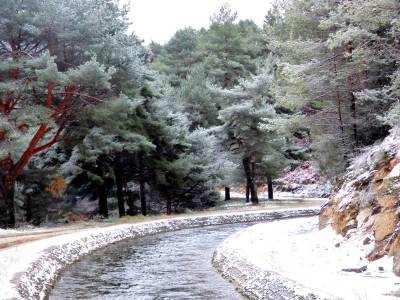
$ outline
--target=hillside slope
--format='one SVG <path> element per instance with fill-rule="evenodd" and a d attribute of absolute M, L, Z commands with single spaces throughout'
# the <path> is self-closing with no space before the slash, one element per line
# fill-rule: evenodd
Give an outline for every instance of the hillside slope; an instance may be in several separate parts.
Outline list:
<path fill-rule="evenodd" d="M 361 241 L 366 248 L 373 249 L 366 254 L 369 261 L 374 261 L 386 255 L 394 257 L 393 271 L 400 277 L 400 154 L 400 132 L 394 132 L 381 143 L 370 147 L 351 164 L 344 179 L 334 192 L 327 203 L 323 206 L 320 218 L 320 229 L 330 226 L 339 234 L 347 238 L 357 235 L 362 237 Z"/>

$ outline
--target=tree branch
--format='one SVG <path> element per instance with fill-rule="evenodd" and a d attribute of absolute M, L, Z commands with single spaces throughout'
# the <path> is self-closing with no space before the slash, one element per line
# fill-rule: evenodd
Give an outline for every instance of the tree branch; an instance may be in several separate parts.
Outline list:
<path fill-rule="evenodd" d="M 33 154 L 36 154 L 40 152 L 45 150 L 60 141 L 60 138 L 59 138 L 62 132 L 65 128 L 65 124 L 61 124 L 57 131 L 51 140 L 47 143 L 37 147 L 33 150 Z"/>

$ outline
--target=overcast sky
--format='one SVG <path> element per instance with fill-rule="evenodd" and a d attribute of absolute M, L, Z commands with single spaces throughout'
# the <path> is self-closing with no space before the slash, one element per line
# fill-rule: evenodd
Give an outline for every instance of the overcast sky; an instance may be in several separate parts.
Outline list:
<path fill-rule="evenodd" d="M 224 2 L 229 3 L 233 9 L 237 11 L 240 19 L 251 19 L 261 25 L 272 1 L 273 0 L 126 0 L 130 5 L 131 9 L 130 16 L 133 23 L 132 30 L 147 43 L 153 40 L 159 43 L 164 43 L 168 41 L 177 30 L 190 26 L 197 29 L 204 27 L 208 27 L 210 18 L 213 13 L 217 12 Z"/>

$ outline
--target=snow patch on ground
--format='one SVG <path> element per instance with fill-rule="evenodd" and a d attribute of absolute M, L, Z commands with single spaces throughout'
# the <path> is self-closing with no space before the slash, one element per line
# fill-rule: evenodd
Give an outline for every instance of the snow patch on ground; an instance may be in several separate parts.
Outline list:
<path fill-rule="evenodd" d="M 19 231 L 11 229 L 0 229 L 0 237 L 7 236 L 18 233 Z"/>
<path fill-rule="evenodd" d="M 84 255 L 88 254 L 94 250 L 124 239 L 138 237 L 157 233 L 195 227 L 213 225 L 247 222 L 257 222 L 317 215 L 320 211 L 319 207 L 305 209 L 277 210 L 273 211 L 269 210 L 251 212 L 217 214 L 204 216 L 186 217 L 140 223 L 119 225 L 101 228 L 88 229 L 65 235 L 54 237 L 0 250 L 0 284 L 1 290 L 0 299 L 44 299 L 61 271 Z"/>
<path fill-rule="evenodd" d="M 27 234 L 44 232 L 48 230 L 48 228 L 44 227 L 40 228 L 36 228 L 32 226 L 26 226 L 16 229 L 0 229 L 0 238 L 7 236 L 14 236 Z"/>
<path fill-rule="evenodd" d="M 391 178 L 400 177 L 400 164 L 397 164 L 392 170 L 387 177 L 387 178 Z"/>
<path fill-rule="evenodd" d="M 277 191 L 275 192 L 274 193 L 274 199 L 272 200 L 266 200 L 269 201 L 290 200 L 296 200 L 300 199 L 307 200 L 313 200 L 317 201 L 329 199 L 325 197 L 314 197 L 309 195 L 309 193 L 303 193 L 297 194 L 299 193 Z M 245 193 L 231 191 L 230 194 L 231 198 L 236 198 L 245 199 Z M 259 192 L 258 195 L 259 199 L 268 199 L 268 192 Z M 224 197 L 224 192 L 220 192 L 221 197 Z M 246 204 L 251 206 L 251 203 Z"/>
<path fill-rule="evenodd" d="M 363 245 L 362 237 L 354 235 L 347 239 L 335 234 L 331 228 L 318 230 L 318 219 L 314 217 L 259 224 L 243 230 L 226 239 L 216 250 L 213 261 L 215 266 L 221 271 L 224 276 L 235 282 L 243 293 L 252 299 L 373 299 L 397 299 L 400 295 L 400 278 L 395 276 L 392 272 L 392 258 L 384 257 L 371 263 L 364 258 L 373 245 Z M 360 273 L 346 272 L 342 269 L 355 269 L 367 266 L 367 271 Z M 277 287 L 283 291 L 279 294 L 274 293 Z"/>

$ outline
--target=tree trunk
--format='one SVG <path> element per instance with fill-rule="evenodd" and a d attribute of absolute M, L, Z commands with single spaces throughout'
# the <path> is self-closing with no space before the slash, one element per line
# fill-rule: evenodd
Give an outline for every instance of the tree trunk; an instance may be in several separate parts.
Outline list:
<path fill-rule="evenodd" d="M 15 214 L 14 196 L 15 192 L 15 180 L 13 176 L 9 175 L 3 175 L 0 179 L 0 227 L 7 228 L 14 228 L 16 223 Z"/>
<path fill-rule="evenodd" d="M 250 202 L 250 187 L 246 179 L 246 203 Z"/>
<path fill-rule="evenodd" d="M 250 169 L 252 181 L 252 183 L 249 187 L 251 195 L 251 200 L 253 204 L 258 204 L 259 202 L 257 188 L 255 180 L 255 159 L 253 156 L 250 160 Z"/>
<path fill-rule="evenodd" d="M 338 83 L 337 82 L 335 88 L 336 102 L 338 121 L 338 123 L 340 131 L 339 133 L 342 146 L 343 150 L 343 158 L 347 165 L 349 163 L 348 159 L 347 150 L 348 144 L 347 146 L 346 140 L 345 127 L 343 119 L 343 114 L 342 109 L 343 111 L 342 105 L 343 107 L 340 91 L 340 87 Z M 338 81 L 338 76 L 336 59 L 334 57 L 333 68 L 335 75 L 335 77 Z M 336 51 L 335 53 L 335 57 L 337 55 Z"/>
<path fill-rule="evenodd" d="M 355 145 L 355 147 L 358 147 L 359 142 L 357 121 L 357 113 L 356 98 L 354 94 L 354 86 L 352 78 L 350 74 L 347 79 L 348 83 L 348 91 L 350 99 L 350 107 L 352 119 L 353 134 Z M 348 46 L 347 50 L 349 59 L 348 57 L 349 62 L 353 61 L 352 60 L 353 47 L 351 43 Z"/>
<path fill-rule="evenodd" d="M 142 180 L 140 180 L 139 183 L 140 193 L 141 211 L 142 215 L 145 216 L 147 215 L 146 196 L 145 185 L 145 182 Z"/>
<path fill-rule="evenodd" d="M 107 195 L 107 191 L 104 184 L 100 184 L 98 188 L 99 206 L 99 214 L 104 217 L 107 218 L 108 218 L 108 210 Z"/>
<path fill-rule="evenodd" d="M 124 185 L 125 193 L 127 196 L 127 204 L 128 208 L 127 213 L 129 216 L 133 216 L 137 215 L 138 211 L 136 206 L 135 205 L 136 200 L 139 199 L 138 193 L 136 192 L 129 191 L 127 182 L 125 176 L 124 179 Z"/>
<path fill-rule="evenodd" d="M 272 200 L 274 198 L 273 193 L 273 183 L 272 178 L 271 176 L 267 176 L 268 192 L 268 199 Z"/>
<path fill-rule="evenodd" d="M 336 84 L 335 89 L 336 101 L 337 111 L 339 126 L 341 134 L 342 140 L 344 137 L 344 128 L 342 110 L 342 103 L 340 93 L 340 88 L 338 84 Z M 338 78 L 337 69 L 337 65 L 335 59 L 334 62 L 334 71 L 336 80 Z"/>
<path fill-rule="evenodd" d="M 142 153 L 140 153 L 138 159 L 139 157 L 139 162 L 138 160 L 139 166 L 139 191 L 141 207 L 141 212 L 143 216 L 146 216 L 147 214 L 146 196 L 145 185 L 144 174 L 143 157 Z"/>
<path fill-rule="evenodd" d="M 231 199 L 230 194 L 230 188 L 229 187 L 225 187 L 225 201 L 230 200 Z"/>
<path fill-rule="evenodd" d="M 123 178 L 124 177 L 123 172 L 123 168 L 119 158 L 118 156 L 114 165 L 115 183 L 116 181 L 117 193 L 118 205 L 119 213 L 119 217 L 122 217 L 126 215 L 125 206 L 125 202 L 123 188 L 124 181 Z"/>
<path fill-rule="evenodd" d="M 167 215 L 170 215 L 172 212 L 172 199 L 170 194 L 168 192 L 166 196 L 166 201 Z"/>
<path fill-rule="evenodd" d="M 26 199 L 26 222 L 28 222 L 28 223 L 32 221 L 32 203 L 31 194 L 27 194 Z"/>
<path fill-rule="evenodd" d="M 137 208 L 136 208 L 134 203 L 137 198 L 135 194 L 131 192 L 127 192 L 127 197 L 128 195 L 127 202 L 128 208 L 127 213 L 129 216 L 133 216 L 137 215 Z"/>
<path fill-rule="evenodd" d="M 104 178 L 104 174 L 101 162 L 99 160 L 97 163 L 98 165 L 96 170 L 97 174 L 101 179 L 102 181 L 98 186 L 97 193 L 98 191 L 99 207 L 99 214 L 104 217 L 108 219 L 108 211 L 107 194 L 107 190 L 105 184 Z"/>
<path fill-rule="evenodd" d="M 353 126 L 353 134 L 355 143 L 355 147 L 358 147 L 359 143 L 358 138 L 358 133 L 357 118 L 356 103 L 356 99 L 353 92 L 351 90 L 350 92 L 351 104 L 350 108 L 353 121 L 352 128 Z M 349 85 L 352 86 L 352 81 L 350 77 L 349 80 Z"/>
<path fill-rule="evenodd" d="M 243 164 L 247 182 L 248 185 L 250 190 L 250 197 L 252 204 L 258 204 L 259 202 L 256 185 L 255 183 L 254 176 L 255 165 L 252 164 L 254 164 L 250 158 L 247 157 L 243 159 Z"/>

